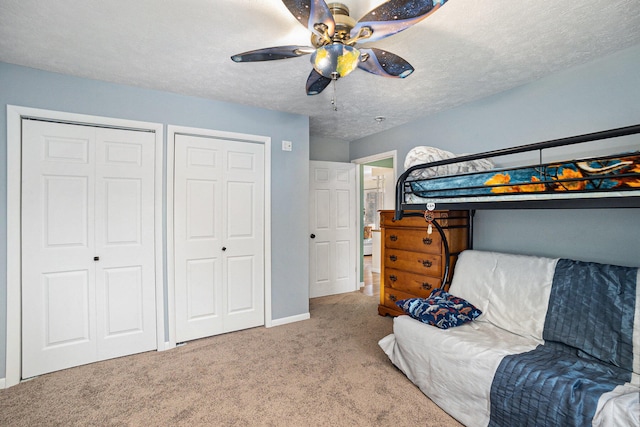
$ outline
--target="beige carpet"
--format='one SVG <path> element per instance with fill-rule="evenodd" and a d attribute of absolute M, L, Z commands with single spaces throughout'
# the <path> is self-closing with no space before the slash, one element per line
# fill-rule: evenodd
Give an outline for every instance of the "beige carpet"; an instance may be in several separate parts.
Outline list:
<path fill-rule="evenodd" d="M 74 368 L 42 376 L 0 392 L 0 426 L 362 426 L 459 426 L 457 422 L 437 407 L 395 368 L 377 345 L 377 341 L 392 331 L 392 318 L 377 316 L 377 297 L 354 293 L 311 299 L 311 319 L 273 328 L 256 328 L 195 341 L 166 352 L 150 352 Z"/>

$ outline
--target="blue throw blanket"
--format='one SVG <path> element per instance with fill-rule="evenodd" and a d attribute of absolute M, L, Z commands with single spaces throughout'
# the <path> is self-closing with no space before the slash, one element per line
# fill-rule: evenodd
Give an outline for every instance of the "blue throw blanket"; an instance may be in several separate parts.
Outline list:
<path fill-rule="evenodd" d="M 632 332 L 634 319 L 637 269 L 561 259 L 555 270 L 543 335 L 546 343 L 529 352 L 505 357 L 497 369 L 491 388 L 491 401 L 490 426 L 583 426 L 591 424 L 600 396 L 631 379 L 633 356 Z"/>

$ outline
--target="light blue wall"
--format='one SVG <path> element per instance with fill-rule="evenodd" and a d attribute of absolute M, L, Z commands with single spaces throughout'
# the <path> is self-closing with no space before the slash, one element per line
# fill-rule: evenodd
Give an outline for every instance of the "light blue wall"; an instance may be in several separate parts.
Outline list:
<path fill-rule="evenodd" d="M 640 123 L 640 46 L 635 46 L 601 59 L 473 103 L 426 117 L 396 128 L 352 142 L 350 146 L 350 158 L 355 159 L 397 148 L 400 165 L 410 149 L 418 145 L 434 146 L 457 153 L 472 153 L 541 141 Z M 475 248 L 482 249 L 567 257 L 640 267 L 640 209 L 608 210 L 478 211 L 475 222 Z M 635 136 L 631 143 L 632 148 L 640 150 L 640 136 Z"/>
<path fill-rule="evenodd" d="M 322 137 L 314 136 L 310 136 L 310 156 L 309 160 L 343 162 L 350 162 L 349 151 L 349 142 L 342 140 Z"/>
<path fill-rule="evenodd" d="M 308 313 L 308 220 L 309 126 L 308 117 L 156 91 L 78 78 L 0 63 L 0 104 L 3 108 L 0 115 L 0 339 L 0 379 L 5 377 L 6 335 L 6 233 L 7 157 L 6 104 L 35 108 L 101 116 L 268 136 L 272 138 L 271 163 L 272 248 L 272 319 L 280 319 Z M 281 151 L 281 140 L 292 140 L 294 149 L 290 152 Z"/>

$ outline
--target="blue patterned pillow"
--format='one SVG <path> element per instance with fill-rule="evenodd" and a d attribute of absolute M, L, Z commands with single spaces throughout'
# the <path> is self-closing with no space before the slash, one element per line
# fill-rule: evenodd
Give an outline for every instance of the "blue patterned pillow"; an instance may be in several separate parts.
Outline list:
<path fill-rule="evenodd" d="M 412 317 L 423 322 L 437 327 L 442 329 L 446 329 L 464 324 L 473 321 L 483 313 L 470 303 L 463 299 L 452 295 L 439 288 L 433 291 L 428 298 L 414 298 L 397 301 L 396 304 L 404 311 Z"/>

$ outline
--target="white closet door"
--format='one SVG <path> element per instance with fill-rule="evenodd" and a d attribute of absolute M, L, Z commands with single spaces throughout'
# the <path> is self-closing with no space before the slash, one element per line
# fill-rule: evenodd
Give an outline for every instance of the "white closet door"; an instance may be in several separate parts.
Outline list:
<path fill-rule="evenodd" d="M 175 288 L 176 320 L 176 334 L 178 343 L 206 336 L 223 332 L 222 313 L 222 216 L 222 162 L 223 152 L 220 146 L 207 139 L 176 134 L 175 144 L 174 201 Z"/>
<path fill-rule="evenodd" d="M 149 132 L 136 132 L 114 129 L 96 129 L 96 169 L 95 252 L 100 261 L 95 261 L 96 275 L 96 295 L 98 354 L 100 360 L 151 350 L 156 348 L 154 219 L 154 134 Z"/>
<path fill-rule="evenodd" d="M 257 326 L 264 324 L 264 146 L 260 144 L 223 140 L 209 137 L 177 134 L 175 138 L 174 207 L 176 338 L 179 342 Z"/>
<path fill-rule="evenodd" d="M 94 168 L 95 130 L 86 127 L 23 120 L 22 156 L 23 160 L 22 195 L 22 377 L 26 378 L 48 372 L 96 361 L 96 351 L 95 264 L 92 260 L 95 254 L 93 219 L 94 215 Z"/>
<path fill-rule="evenodd" d="M 223 275 L 223 290 L 225 305 L 225 332 L 249 328 L 264 324 L 264 145 L 252 143 L 230 143 L 226 151 L 223 202 L 225 212 L 223 224 L 224 234 L 224 244 L 227 249 L 223 255 L 224 264 Z"/>
<path fill-rule="evenodd" d="M 154 184 L 153 135 L 141 132 L 98 129 L 93 127 L 26 120 L 23 124 L 22 155 L 23 162 L 22 219 L 22 378 L 29 377 L 113 357 L 154 349 L 156 345 L 153 217 L 153 192 Z M 126 169 L 139 171 L 135 174 L 125 173 Z M 142 195 L 145 191 L 151 195 L 151 200 Z"/>
<path fill-rule="evenodd" d="M 310 277 L 309 292 L 311 298 L 354 291 L 357 289 L 356 274 L 357 235 L 356 222 L 356 186 L 355 177 L 356 165 L 349 163 L 310 161 Z"/>

